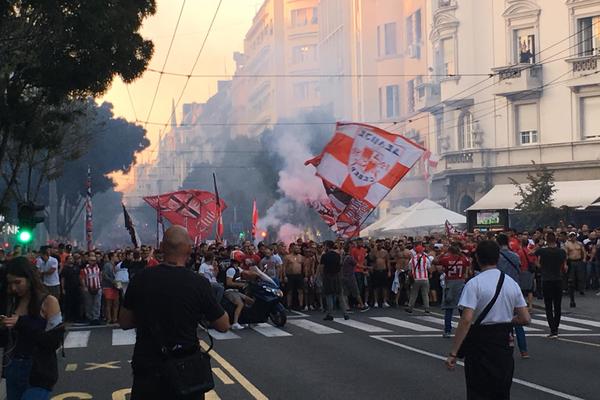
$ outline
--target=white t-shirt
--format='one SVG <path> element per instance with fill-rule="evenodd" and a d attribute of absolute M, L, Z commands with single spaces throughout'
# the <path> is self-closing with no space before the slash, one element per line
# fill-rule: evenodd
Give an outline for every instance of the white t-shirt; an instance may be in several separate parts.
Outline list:
<path fill-rule="evenodd" d="M 217 280 L 215 275 L 214 274 L 214 268 L 211 264 L 203 263 L 202 263 L 199 269 L 199 273 L 203 275 L 209 282 L 213 283 L 217 283 Z"/>
<path fill-rule="evenodd" d="M 58 262 L 56 258 L 50 256 L 46 262 L 40 257 L 36 261 L 36 265 L 38 269 L 42 272 L 46 272 L 53 268 L 56 270 L 50 275 L 44 275 L 42 280 L 44 285 L 49 287 L 56 286 L 60 285 L 60 281 L 58 269 Z"/>
<path fill-rule="evenodd" d="M 459 302 L 459 308 L 469 308 L 475 310 L 473 322 L 492 299 L 495 293 L 500 273 L 498 269 L 495 268 L 482 272 L 467 282 L 462 292 Z M 482 325 L 496 324 L 501 323 L 508 323 L 512 321 L 515 308 L 526 307 L 527 305 L 518 284 L 511 278 L 505 274 L 505 279 L 501 290 L 496 302 L 482 322 Z"/>

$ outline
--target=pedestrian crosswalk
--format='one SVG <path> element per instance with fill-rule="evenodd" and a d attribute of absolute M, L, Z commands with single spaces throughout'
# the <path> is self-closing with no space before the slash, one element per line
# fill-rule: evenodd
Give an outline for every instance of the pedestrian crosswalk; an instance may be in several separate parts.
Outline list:
<path fill-rule="evenodd" d="M 370 334 L 398 334 L 419 336 L 420 335 L 431 337 L 433 333 L 441 333 L 444 325 L 444 319 L 440 314 L 420 315 L 405 315 L 387 314 L 392 316 L 371 316 L 365 315 L 347 320 L 336 318 L 332 321 L 321 321 L 321 314 L 316 314 L 303 318 L 289 319 L 285 327 L 276 327 L 268 323 L 252 325 L 247 329 L 239 331 L 230 331 L 223 333 L 210 329 L 209 332 L 216 341 L 245 339 L 253 336 L 284 340 L 291 337 L 310 334 L 326 336 L 354 332 L 360 332 Z M 569 334 L 581 334 L 600 335 L 600 330 L 592 328 L 600 328 L 600 322 L 583 318 L 563 317 L 560 327 L 560 331 Z M 65 349 L 75 349 L 89 347 L 91 338 L 102 335 L 102 330 L 87 330 L 69 331 L 65 338 L 64 345 Z M 135 330 L 126 331 L 119 329 L 112 329 L 110 338 L 103 339 L 107 346 L 109 339 L 112 346 L 130 346 L 135 344 L 136 337 Z M 527 332 L 533 332 L 535 336 L 541 336 L 549 329 L 544 315 L 536 314 L 532 319 L 531 326 L 525 328 Z M 456 317 L 452 322 L 452 327 L 457 328 Z"/>

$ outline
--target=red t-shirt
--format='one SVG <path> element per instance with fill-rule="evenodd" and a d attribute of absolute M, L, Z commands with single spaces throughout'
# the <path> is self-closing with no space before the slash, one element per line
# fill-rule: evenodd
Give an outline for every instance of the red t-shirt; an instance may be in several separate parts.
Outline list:
<path fill-rule="evenodd" d="M 151 257 L 152 258 L 149 258 L 147 262 L 146 267 L 153 267 L 159 265 L 159 263 L 155 258 Z"/>
<path fill-rule="evenodd" d="M 470 264 L 469 260 L 465 257 L 460 255 L 455 255 L 449 254 L 441 257 L 438 262 L 442 265 L 444 271 L 446 276 L 446 280 L 464 280 L 466 271 Z"/>
<path fill-rule="evenodd" d="M 356 263 L 355 272 L 356 272 L 360 273 L 364 271 L 364 265 L 366 257 L 366 249 L 363 247 L 353 247 L 350 252 L 350 254 L 355 260 L 357 264 Z"/>
<path fill-rule="evenodd" d="M 241 268 L 245 270 L 249 269 L 251 266 L 259 264 L 261 260 L 260 256 L 257 254 L 253 254 L 251 255 L 245 255 L 243 259 L 243 264 L 242 262 Z"/>

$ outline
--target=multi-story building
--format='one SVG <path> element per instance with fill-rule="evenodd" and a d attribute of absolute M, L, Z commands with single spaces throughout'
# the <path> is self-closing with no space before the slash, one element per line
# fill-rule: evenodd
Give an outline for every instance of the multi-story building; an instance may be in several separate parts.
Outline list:
<path fill-rule="evenodd" d="M 510 183 L 510 178 L 522 182 L 533 169 L 532 162 L 543 164 L 553 171 L 557 181 L 596 179 L 600 176 L 600 117 L 600 78 L 598 74 L 600 53 L 600 0 L 543 1 L 539 0 L 434 0 L 430 16 L 431 23 L 428 35 L 433 58 L 430 66 L 434 75 L 424 87 L 422 100 L 418 102 L 420 110 L 429 112 L 435 140 L 430 144 L 441 157 L 431 187 L 432 198 L 457 211 L 463 211 L 497 184 Z"/>
<path fill-rule="evenodd" d="M 319 74 L 318 33 L 319 27 L 318 0 L 265 0 L 255 16 L 251 27 L 247 33 L 244 42 L 244 54 L 236 53 L 234 57 L 237 67 L 233 81 L 233 113 L 231 122 L 235 125 L 234 133 L 255 136 L 281 119 L 291 118 L 300 113 L 315 110 L 319 105 L 319 81 L 315 76 Z"/>

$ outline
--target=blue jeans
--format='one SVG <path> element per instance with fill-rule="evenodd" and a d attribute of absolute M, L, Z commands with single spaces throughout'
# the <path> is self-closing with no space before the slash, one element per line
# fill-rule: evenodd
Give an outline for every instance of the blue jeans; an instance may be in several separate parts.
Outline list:
<path fill-rule="evenodd" d="M 519 347 L 520 352 L 526 352 L 528 351 L 526 338 L 525 333 L 523 326 L 515 326 L 514 329 L 517 341 L 518 349 Z"/>
<path fill-rule="evenodd" d="M 32 359 L 12 359 L 5 369 L 7 400 L 49 400 L 50 398 L 51 392 L 45 389 L 37 387 L 31 387 L 29 383 L 29 378 L 32 366 Z"/>
<path fill-rule="evenodd" d="M 447 333 L 451 333 L 452 329 L 452 325 L 451 324 L 454 311 L 455 310 L 451 308 L 449 309 L 445 309 L 444 320 L 444 326 L 445 324 L 444 332 Z"/>

